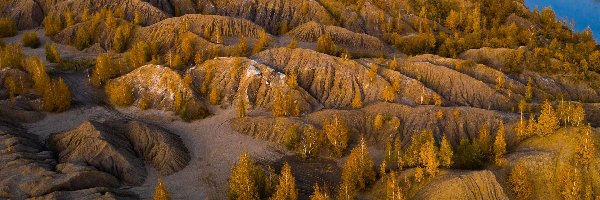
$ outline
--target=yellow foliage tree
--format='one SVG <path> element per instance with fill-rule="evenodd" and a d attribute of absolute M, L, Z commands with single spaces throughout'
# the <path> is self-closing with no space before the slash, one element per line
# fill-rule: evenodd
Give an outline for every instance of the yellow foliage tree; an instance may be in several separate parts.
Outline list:
<path fill-rule="evenodd" d="M 301 144 L 301 155 L 303 158 L 307 158 L 313 156 L 317 154 L 321 145 L 322 137 L 321 133 L 314 127 L 314 126 L 310 125 L 306 127 L 305 127 L 303 131 L 302 140 L 300 146 Z"/>
<path fill-rule="evenodd" d="M 538 126 L 538 132 L 537 130 L 538 135 L 542 136 L 546 136 L 552 133 L 559 128 L 559 121 L 557 116 L 550 102 L 546 100 L 542 106 L 542 110 L 538 120 L 539 125 Z"/>
<path fill-rule="evenodd" d="M 155 188 L 154 197 L 153 199 L 156 200 L 169 200 L 170 198 L 167 190 L 161 178 L 160 179 L 159 177 L 158 182 Z"/>
<path fill-rule="evenodd" d="M 323 53 L 336 56 L 338 51 L 337 47 L 330 36 L 326 34 L 320 35 L 317 41 L 317 51 Z"/>
<path fill-rule="evenodd" d="M 262 30 L 259 34 L 259 38 L 257 42 L 255 44 L 252 51 L 252 54 L 256 54 L 256 53 L 260 52 L 265 49 L 265 47 L 269 46 L 269 39 L 267 33 L 263 31 Z"/>
<path fill-rule="evenodd" d="M 404 200 L 404 196 L 399 184 L 399 179 L 396 175 L 396 173 L 392 171 L 387 177 L 386 184 L 386 199 L 389 200 Z"/>
<path fill-rule="evenodd" d="M 531 183 L 527 174 L 527 170 L 523 161 L 520 161 L 512 170 L 510 174 L 508 182 L 509 182 L 511 191 L 516 195 L 517 199 L 524 200 L 529 199 L 531 196 L 533 192 L 532 190 Z"/>
<path fill-rule="evenodd" d="M 342 183 L 339 189 L 338 199 L 354 199 L 354 198 L 358 191 L 363 190 L 369 184 L 375 181 L 375 175 L 374 164 L 372 160 L 369 156 L 369 151 L 365 141 L 362 138 L 359 146 L 355 147 L 351 152 L 342 170 Z"/>
<path fill-rule="evenodd" d="M 326 190 L 325 188 L 321 187 L 317 184 L 315 184 L 313 188 L 314 188 L 314 192 L 313 193 L 310 197 L 310 200 L 330 200 L 331 198 L 329 194 Z"/>
<path fill-rule="evenodd" d="M 505 158 L 504 157 L 506 153 L 506 149 L 505 130 L 504 123 L 501 121 L 498 128 L 495 139 L 494 144 L 494 162 L 496 166 L 503 167 L 506 162 Z"/>
<path fill-rule="evenodd" d="M 243 153 L 240 157 L 239 162 L 232 169 L 231 176 L 229 180 L 229 190 L 228 195 L 229 199 L 236 200 L 259 200 L 259 195 L 256 183 L 253 176 L 255 172 L 254 165 L 248 153 Z"/>
<path fill-rule="evenodd" d="M 363 103 L 361 95 L 360 90 L 357 89 L 352 100 L 352 105 L 351 105 L 353 109 L 359 109 L 363 107 Z"/>
<path fill-rule="evenodd" d="M 332 148 L 333 155 L 337 157 L 342 157 L 343 151 L 347 148 L 349 140 L 349 130 L 345 122 L 340 119 L 336 114 L 332 120 L 326 120 L 323 126 L 324 131 L 327 139 Z"/>
<path fill-rule="evenodd" d="M 583 132 L 584 132 L 576 151 L 576 156 L 575 156 L 577 164 L 581 164 L 586 166 L 592 163 L 594 159 L 596 154 L 595 139 L 593 135 L 591 125 L 588 124 L 587 127 L 584 128 Z"/>
<path fill-rule="evenodd" d="M 128 106 L 132 105 L 134 101 L 133 88 L 129 84 L 125 84 L 119 83 L 112 81 L 114 82 L 110 82 L 105 86 L 105 90 L 109 100 L 113 105 L 118 106 Z"/>
<path fill-rule="evenodd" d="M 393 88 L 389 86 L 387 86 L 384 88 L 383 95 L 383 100 L 387 102 L 394 102 L 396 99 L 396 94 Z"/>
<path fill-rule="evenodd" d="M 60 53 L 55 43 L 47 42 L 45 45 L 45 49 L 46 59 L 48 62 L 55 63 L 59 63 L 61 62 L 61 58 Z"/>
<path fill-rule="evenodd" d="M 296 200 L 297 198 L 297 191 L 295 185 L 295 179 L 292 174 L 291 169 L 291 168 L 287 162 L 285 162 L 283 167 L 281 171 L 281 175 L 279 177 L 279 183 L 276 187 L 276 189 L 274 195 L 269 199 L 274 200 Z"/>
<path fill-rule="evenodd" d="M 215 85 L 211 87 L 209 98 L 209 102 L 213 105 L 218 105 L 220 102 L 220 93 L 217 86 Z"/>
<path fill-rule="evenodd" d="M 449 168 L 453 163 L 452 158 L 454 154 L 452 148 L 451 144 L 450 144 L 445 135 L 444 135 L 441 141 L 439 155 L 439 159 L 442 167 Z"/>

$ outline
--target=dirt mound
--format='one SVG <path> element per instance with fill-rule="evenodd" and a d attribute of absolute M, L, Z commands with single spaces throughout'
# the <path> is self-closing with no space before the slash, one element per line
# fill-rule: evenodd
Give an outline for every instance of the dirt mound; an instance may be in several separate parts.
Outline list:
<path fill-rule="evenodd" d="M 316 42 L 320 36 L 325 34 L 330 36 L 337 46 L 338 45 L 342 48 L 347 49 L 351 52 L 356 52 L 364 54 L 368 52 L 375 56 L 381 53 L 389 51 L 385 44 L 377 38 L 366 34 L 355 33 L 344 28 L 333 26 L 325 26 L 313 21 L 311 21 L 297 27 L 288 33 L 294 39 L 305 42 Z"/>
<path fill-rule="evenodd" d="M 450 175 L 446 177 L 439 178 L 435 180 L 430 184 L 421 190 L 413 199 L 483 199 L 487 200 L 496 199 L 508 200 L 508 197 L 501 186 L 496 180 L 496 178 L 492 172 L 487 170 L 483 171 L 478 171 L 463 173 L 459 175 Z"/>
<path fill-rule="evenodd" d="M 428 62 L 420 62 L 409 60 L 399 60 L 400 66 L 397 70 L 403 74 L 420 81 L 428 87 L 441 95 L 445 101 L 442 105 L 472 106 L 471 107 L 509 111 L 515 107 L 518 102 L 516 99 L 507 97 L 500 93 L 496 92 L 495 88 L 474 78 L 444 66 L 435 65 Z"/>
<path fill-rule="evenodd" d="M 150 4 L 140 0 L 80 0 L 76 1 L 64 1 L 53 6 L 46 15 L 53 16 L 58 16 L 70 9 L 76 16 L 80 16 L 83 10 L 87 9 L 89 13 L 99 12 L 103 8 L 114 10 L 118 8 L 124 11 L 125 17 L 128 21 L 133 21 L 136 12 L 140 14 L 145 24 L 154 24 L 167 18 L 168 16 L 160 10 Z"/>
<path fill-rule="evenodd" d="M 304 89 L 327 108 L 350 108 L 353 99 L 357 94 L 361 97 L 365 105 L 372 102 L 381 101 L 383 90 L 387 87 L 391 87 L 390 83 L 380 76 L 370 77 L 367 67 L 353 60 L 348 60 L 319 53 L 311 50 L 301 49 L 277 48 L 264 51 L 256 55 L 252 58 L 262 64 L 272 67 L 276 70 L 288 74 L 292 73 L 297 74 L 298 80 L 298 85 Z"/>
<path fill-rule="evenodd" d="M 301 87 L 294 88 L 286 83 L 286 75 L 279 72 L 267 66 L 246 58 L 218 58 L 207 61 L 201 65 L 190 69 L 189 72 L 193 78 L 194 88 L 202 90 L 202 87 L 206 87 L 206 91 L 216 89 L 221 103 L 225 103 L 230 105 L 234 105 L 240 101 L 244 101 L 247 105 L 247 108 L 258 107 L 271 109 L 273 105 L 273 100 L 278 92 L 291 97 L 297 103 L 300 113 L 304 113 L 323 108 L 320 103 Z M 211 72 L 210 77 L 207 77 L 207 72 Z"/>
<path fill-rule="evenodd" d="M 50 140 L 51 146 L 59 153 L 58 158 L 60 163 L 71 162 L 80 162 L 88 164 L 101 170 L 112 174 L 121 179 L 124 183 L 134 185 L 139 185 L 143 183 L 146 176 L 146 171 L 143 162 L 136 157 L 131 145 L 124 136 L 116 132 L 113 128 L 94 122 L 86 121 L 77 128 L 66 132 L 53 135 Z"/>
<path fill-rule="evenodd" d="M 95 187 L 118 187 L 119 183 L 117 179 L 111 175 L 97 170 L 92 167 L 69 163 L 57 164 L 54 152 L 49 151 L 42 145 L 38 143 L 36 137 L 28 134 L 21 128 L 17 125 L 3 120 L 0 135 L 0 198 L 23 199 L 29 197 L 34 197 L 61 190 L 72 191 Z"/>
<path fill-rule="evenodd" d="M 16 24 L 18 29 L 21 30 L 34 28 L 38 26 L 42 23 L 44 17 L 44 13 L 42 9 L 38 3 L 34 0 L 9 0 L 7 1 L 0 2 L 0 16 L 4 17 L 8 17 L 12 19 Z"/>
<path fill-rule="evenodd" d="M 92 37 L 93 44 L 85 50 L 85 52 L 100 53 L 105 51 L 103 50 L 111 50 L 112 48 L 113 39 L 116 29 L 108 28 L 104 22 L 100 21 L 97 25 L 96 29 L 90 30 L 90 34 Z M 72 26 L 67 27 L 52 37 L 52 40 L 58 43 L 66 45 L 75 46 L 76 44 L 76 33 L 78 29 L 83 28 L 86 30 L 93 26 L 91 21 L 85 21 L 87 22 L 78 23 Z M 127 21 L 116 18 L 117 24 L 124 24 L 128 23 Z"/>
<path fill-rule="evenodd" d="M 176 111 L 175 100 L 177 95 L 181 94 L 182 100 L 196 100 L 193 91 L 186 85 L 184 83 L 180 75 L 175 71 L 163 66 L 155 65 L 145 65 L 127 74 L 115 79 L 110 80 L 109 84 L 126 84 L 133 88 L 133 94 L 135 101 L 134 105 L 136 105 L 143 101 L 150 104 L 148 108 L 154 108 L 162 110 Z M 206 110 L 200 109 L 207 114 Z"/>
<path fill-rule="evenodd" d="M 151 162 L 158 171 L 164 176 L 174 173 L 184 168 L 189 162 L 191 158 L 188 151 L 180 137 L 158 127 L 135 121 L 127 123 L 126 128 L 125 135 L 131 143 L 135 152 L 146 160 Z"/>
<path fill-rule="evenodd" d="M 309 21 L 315 21 L 322 24 L 332 25 L 336 23 L 327 10 L 317 1 L 287 0 L 286 1 L 274 0 L 242 1 L 216 0 L 200 0 L 198 3 L 199 7 L 203 8 L 201 12 L 208 14 L 215 14 L 234 17 L 245 18 L 263 27 L 273 34 L 283 32 L 282 29 L 292 30 L 292 28 Z M 281 27 L 284 25 L 288 27 Z"/>

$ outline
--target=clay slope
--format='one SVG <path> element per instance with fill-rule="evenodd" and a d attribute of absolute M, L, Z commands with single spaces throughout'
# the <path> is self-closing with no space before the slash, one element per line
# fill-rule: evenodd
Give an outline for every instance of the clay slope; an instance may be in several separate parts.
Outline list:
<path fill-rule="evenodd" d="M 151 162 L 158 171 L 164 176 L 169 175 L 184 168 L 189 162 L 191 158 L 189 153 L 183 142 L 179 136 L 168 132 L 159 127 L 150 125 L 141 122 L 134 121 L 127 123 L 126 128 L 125 135 L 132 145 L 135 152 L 146 160 Z"/>
<path fill-rule="evenodd" d="M 115 187 L 119 186 L 119 180 L 109 174 L 99 171 L 92 167 L 73 163 L 65 163 L 57 164 L 55 157 L 55 153 L 48 150 L 42 145 L 38 143 L 36 137 L 30 135 L 17 125 L 8 122 L 2 119 L 0 125 L 0 170 L 0 198 L 17 199 L 23 199 L 31 197 L 35 197 L 57 191 L 75 191 L 89 188 L 100 187 Z M 105 190 L 102 194 L 113 195 L 113 193 Z M 87 192 L 90 194 L 101 192 Z"/>
<path fill-rule="evenodd" d="M 142 17 L 143 21 L 147 24 L 153 24 L 163 20 L 167 18 L 168 16 L 160 10 L 150 4 L 140 0 L 79 0 L 77 1 L 64 1 L 55 5 L 49 11 L 46 15 L 54 16 L 58 16 L 68 10 L 71 9 L 76 16 L 80 16 L 83 10 L 87 9 L 89 13 L 94 13 L 99 11 L 104 8 L 112 10 L 119 8 L 125 12 L 125 18 L 129 21 L 133 21 L 135 13 L 138 12 Z"/>
<path fill-rule="evenodd" d="M 75 46 L 76 42 L 76 31 L 81 28 L 83 28 L 90 31 L 91 36 L 93 45 L 89 47 L 85 51 L 97 51 L 94 53 L 99 53 L 103 51 L 112 49 L 113 38 L 117 29 L 108 28 L 106 25 L 104 20 L 101 20 L 97 25 L 96 29 L 90 30 L 89 26 L 93 28 L 92 21 L 88 21 L 76 24 L 72 26 L 67 27 L 52 37 L 52 40 L 58 43 L 66 45 Z M 129 23 L 127 21 L 120 19 L 116 19 L 118 25 Z"/>
<path fill-rule="evenodd" d="M 403 74 L 421 81 L 428 87 L 442 95 L 445 101 L 444 105 L 471 106 L 472 107 L 509 111 L 515 107 L 518 101 L 514 97 L 510 98 L 499 93 L 493 87 L 474 78 L 444 66 L 435 65 L 428 62 L 418 62 L 409 60 L 400 60 L 400 66 L 397 70 Z"/>
<path fill-rule="evenodd" d="M 426 130 L 433 130 L 435 138 L 439 141 L 445 135 L 454 147 L 459 145 L 461 139 L 474 139 L 478 137 L 482 127 L 487 124 L 490 132 L 495 133 L 500 119 L 508 124 L 507 143 L 511 145 L 514 141 L 514 134 L 511 130 L 512 124 L 517 120 L 516 116 L 506 116 L 496 112 L 474 108 L 464 107 L 444 107 L 426 106 L 412 107 L 400 104 L 378 103 L 359 110 L 323 110 L 309 114 L 301 118 L 277 118 L 264 116 L 240 118 L 230 121 L 232 127 L 238 132 L 258 138 L 276 142 L 281 142 L 287 128 L 293 125 L 299 126 L 300 132 L 309 125 L 320 127 L 326 120 L 330 120 L 336 115 L 341 117 L 353 132 L 352 137 L 356 142 L 362 135 L 371 144 L 381 147 L 388 141 L 397 136 L 402 138 L 403 145 L 408 145 L 411 137 L 415 131 Z M 377 130 L 373 124 L 375 117 L 380 114 L 385 117 L 383 128 Z M 438 117 L 438 111 L 443 112 L 443 117 Z M 399 120 L 400 126 L 396 125 L 394 120 Z"/>
<path fill-rule="evenodd" d="M 327 10 L 316 1 L 288 0 L 283 1 L 279 0 L 236 1 L 222 0 L 200 0 L 198 3 L 199 7 L 203 8 L 202 13 L 213 14 L 243 18 L 247 19 L 263 27 L 273 34 L 280 32 L 282 24 L 286 24 L 289 30 L 299 25 L 309 21 L 315 21 L 323 24 L 332 25 L 336 23 L 334 19 L 330 15 Z"/>
<path fill-rule="evenodd" d="M 34 28 L 38 26 L 42 23 L 44 17 L 44 13 L 41 7 L 36 1 L 32 0 L 8 0 L 0 2 L 0 17 L 8 17 L 12 19 L 16 24 L 18 29 L 21 30 Z"/>
<path fill-rule="evenodd" d="M 413 199 L 433 200 L 436 199 L 464 199 L 507 200 L 509 199 L 501 186 L 496 180 L 496 178 L 491 171 L 486 170 L 484 171 L 478 171 L 470 172 L 455 176 L 453 175 L 448 175 L 448 177 L 442 177 L 437 179 L 421 190 Z"/>
<path fill-rule="evenodd" d="M 179 16 L 187 14 L 191 14 L 196 13 L 196 10 L 197 6 L 195 5 L 195 1 L 183 0 L 142 0 L 146 2 L 147 2 L 171 16 Z"/>
<path fill-rule="evenodd" d="M 156 41 L 160 43 L 163 48 L 173 48 L 178 46 L 176 33 L 184 29 L 198 36 L 196 39 L 196 44 L 204 49 L 211 49 L 215 43 L 222 43 L 224 39 L 231 37 L 240 38 L 240 37 L 253 38 L 258 38 L 260 32 L 264 32 L 263 28 L 247 20 L 223 16 L 192 14 L 179 17 L 169 18 L 153 25 L 141 28 L 135 32 L 131 44 L 134 44 L 138 41 Z M 210 35 L 204 35 L 207 30 Z M 222 38 L 216 37 L 219 33 Z"/>
<path fill-rule="evenodd" d="M 242 101 L 246 103 L 248 108 L 257 107 L 271 109 L 273 104 L 273 100 L 277 92 L 281 92 L 283 95 L 290 96 L 298 105 L 300 113 L 306 113 L 319 109 L 323 106 L 301 87 L 294 88 L 286 83 L 286 75 L 279 72 L 267 66 L 246 58 L 217 58 L 204 62 L 202 65 L 192 68 L 188 71 L 192 76 L 194 80 L 194 88 L 201 90 L 202 86 L 206 87 L 206 91 L 210 91 L 214 88 L 218 91 L 219 95 L 220 103 L 232 104 L 236 104 Z M 211 78 L 207 77 L 209 72 Z"/>
<path fill-rule="evenodd" d="M 381 101 L 383 91 L 385 87 L 391 87 L 390 83 L 385 79 L 378 75 L 371 79 L 368 74 L 369 69 L 365 66 L 353 60 L 348 60 L 319 53 L 311 50 L 300 49 L 277 48 L 261 52 L 252 58 L 256 61 L 271 67 L 286 74 L 293 73 L 297 74 L 299 86 L 303 88 L 320 102 L 327 108 L 350 108 L 352 100 L 358 92 L 361 97 L 365 105 L 371 102 Z M 427 90 L 423 90 L 423 95 L 428 96 L 437 95 L 431 93 Z M 416 87 L 420 90 L 423 88 L 417 84 L 409 87 Z M 420 99 L 408 99 L 413 102 L 420 102 Z M 399 97 L 396 101 L 400 101 Z"/>
<path fill-rule="evenodd" d="M 164 110 L 175 111 L 175 95 L 180 93 L 183 100 L 196 100 L 193 91 L 186 85 L 184 83 L 180 75 L 176 72 L 167 67 L 156 65 L 145 65 L 127 74 L 115 79 L 110 80 L 109 84 L 125 84 L 132 87 L 135 101 L 134 105 L 139 104 L 141 100 L 150 103 L 149 108 L 152 108 Z M 203 115 L 208 114 L 204 108 L 201 108 Z"/>
<path fill-rule="evenodd" d="M 387 52 L 389 51 L 385 44 L 377 38 L 366 34 L 355 33 L 344 28 L 333 26 L 325 26 L 313 21 L 311 21 L 297 27 L 288 33 L 288 35 L 297 40 L 307 42 L 316 42 L 321 35 L 329 35 L 338 47 L 346 49 L 352 52 L 364 53 L 369 53 L 375 56 L 380 53 Z"/>
<path fill-rule="evenodd" d="M 80 162 L 88 164 L 101 170 L 112 174 L 121 179 L 124 183 L 132 185 L 139 185 L 143 183 L 147 173 L 142 161 L 136 157 L 131 145 L 124 136 L 115 131 L 114 128 L 97 123 L 88 121 L 83 123 L 77 128 L 70 131 L 53 135 L 50 140 L 51 146 L 59 153 L 58 158 L 60 163 L 71 162 Z"/>

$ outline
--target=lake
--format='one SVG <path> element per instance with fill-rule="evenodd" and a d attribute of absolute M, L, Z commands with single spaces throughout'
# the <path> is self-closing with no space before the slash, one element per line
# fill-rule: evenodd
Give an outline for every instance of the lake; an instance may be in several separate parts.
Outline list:
<path fill-rule="evenodd" d="M 575 31 L 579 32 L 583 30 L 589 26 L 593 31 L 595 40 L 598 42 L 600 38 L 600 0 L 525 0 L 527 7 L 532 10 L 537 6 L 540 10 L 545 7 L 551 7 L 555 11 L 557 18 L 564 19 L 575 22 Z"/>

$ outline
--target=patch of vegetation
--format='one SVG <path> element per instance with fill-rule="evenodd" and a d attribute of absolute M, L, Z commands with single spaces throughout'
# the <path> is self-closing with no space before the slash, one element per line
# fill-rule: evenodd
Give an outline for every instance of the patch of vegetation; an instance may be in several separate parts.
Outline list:
<path fill-rule="evenodd" d="M 17 34 L 17 30 L 16 25 L 12 19 L 8 18 L 0 18 L 0 38 L 9 37 L 15 36 Z"/>
<path fill-rule="evenodd" d="M 25 47 L 29 47 L 35 49 L 40 47 L 40 41 L 36 33 L 34 32 L 27 32 L 23 34 L 23 44 Z"/>

